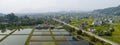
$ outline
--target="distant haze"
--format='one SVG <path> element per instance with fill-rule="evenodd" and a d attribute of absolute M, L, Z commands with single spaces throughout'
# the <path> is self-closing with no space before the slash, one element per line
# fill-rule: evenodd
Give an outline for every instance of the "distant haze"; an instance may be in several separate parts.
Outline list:
<path fill-rule="evenodd" d="M 0 0 L 0 13 L 8 13 L 13 12 L 18 13 L 22 13 L 37 12 L 50 12 L 54 11 L 52 12 L 57 11 L 64 11 L 77 10 L 86 11 L 90 11 L 96 9 L 101 9 L 109 7 L 112 7 L 120 5 L 120 0 Z"/>

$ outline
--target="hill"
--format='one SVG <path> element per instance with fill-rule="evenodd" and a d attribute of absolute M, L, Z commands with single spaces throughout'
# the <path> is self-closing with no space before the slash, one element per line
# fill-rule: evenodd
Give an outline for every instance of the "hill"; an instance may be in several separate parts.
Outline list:
<path fill-rule="evenodd" d="M 5 14 L 0 13 L 0 16 L 4 16 Z"/>
<path fill-rule="evenodd" d="M 93 12 L 102 14 L 113 15 L 120 15 L 120 5 L 116 7 L 112 7 L 103 9 L 94 10 Z"/>

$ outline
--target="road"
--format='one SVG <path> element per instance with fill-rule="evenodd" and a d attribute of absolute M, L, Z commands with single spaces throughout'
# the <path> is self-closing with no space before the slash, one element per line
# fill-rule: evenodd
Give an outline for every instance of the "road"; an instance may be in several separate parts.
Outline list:
<path fill-rule="evenodd" d="M 81 30 L 81 31 L 86 33 L 91 36 L 93 36 L 98 39 L 109 43 L 113 45 L 119 45 L 119 44 L 109 40 L 101 37 L 90 32 L 83 30 Z M 76 27 L 66 23 L 54 18 L 52 19 L 54 20 L 64 24 L 65 25 L 67 25 L 76 29 L 76 30 L 80 30 L 80 29 Z"/>

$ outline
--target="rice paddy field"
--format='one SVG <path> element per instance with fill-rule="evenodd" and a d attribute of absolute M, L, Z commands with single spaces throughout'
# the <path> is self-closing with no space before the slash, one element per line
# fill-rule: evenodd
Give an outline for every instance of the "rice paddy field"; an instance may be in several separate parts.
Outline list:
<path fill-rule="evenodd" d="M 41 30 L 35 29 L 31 29 L 27 28 L 29 29 L 17 30 L 15 32 L 9 30 L 5 30 L 7 31 L 3 33 L 4 32 L 0 32 L 0 41 L 1 39 L 0 45 L 89 45 L 89 42 L 83 39 L 78 40 L 74 40 L 72 35 L 69 35 L 71 34 L 64 29 L 50 29 L 52 30 L 46 29 L 39 29 Z M 10 32 L 13 32 L 11 35 L 8 34 L 12 33 Z M 10 35 L 9 36 L 5 36 L 8 35 Z"/>

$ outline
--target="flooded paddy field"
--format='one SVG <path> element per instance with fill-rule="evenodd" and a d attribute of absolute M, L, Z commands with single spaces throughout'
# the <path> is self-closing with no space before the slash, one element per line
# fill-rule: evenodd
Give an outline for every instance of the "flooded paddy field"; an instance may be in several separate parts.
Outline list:
<path fill-rule="evenodd" d="M 77 40 L 73 39 L 73 36 L 68 32 L 64 29 L 51 29 L 51 31 L 53 34 L 54 35 L 51 34 L 49 29 L 39 29 L 41 30 L 36 29 L 32 30 L 34 29 L 27 28 L 29 29 L 17 30 L 10 35 L 6 37 L 3 41 L 0 42 L 0 45 L 25 45 L 25 43 L 28 43 L 28 45 L 57 45 L 55 44 L 60 45 L 89 45 L 89 42 L 83 39 Z M 2 39 L 7 35 L 13 31 L 8 30 L 7 31 L 3 33 L 1 31 L 0 34 L 0 39 Z M 34 31 L 33 32 L 33 33 L 30 32 Z M 29 38 L 31 39 L 28 39 Z"/>

